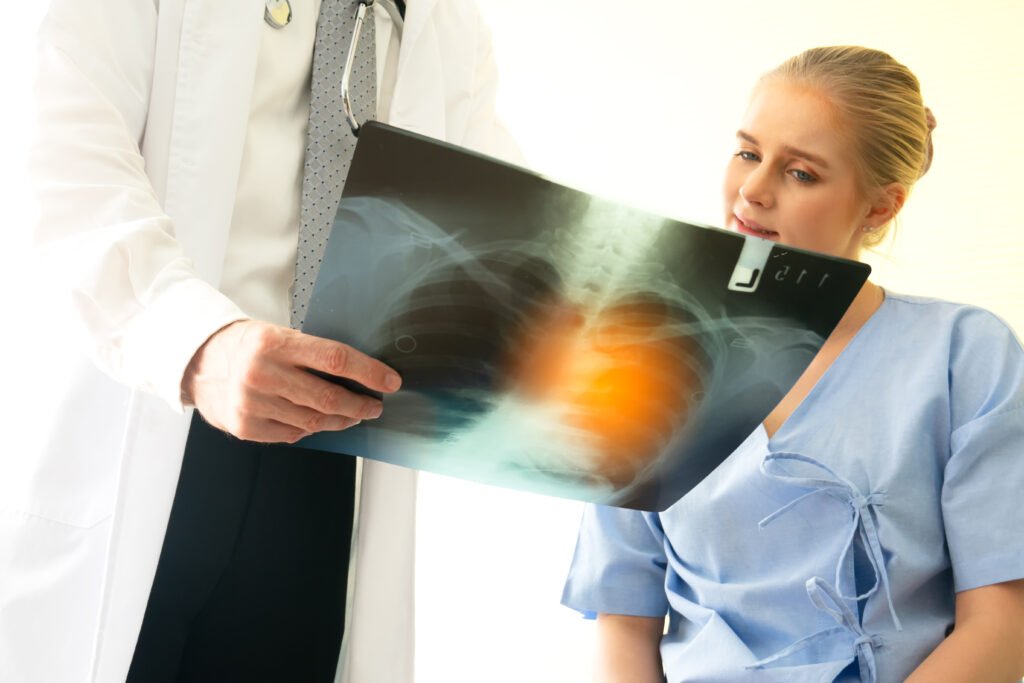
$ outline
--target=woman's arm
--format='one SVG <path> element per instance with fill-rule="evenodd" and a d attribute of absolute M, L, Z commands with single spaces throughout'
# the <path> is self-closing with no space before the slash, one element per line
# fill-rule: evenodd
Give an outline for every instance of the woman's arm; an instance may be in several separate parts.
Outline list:
<path fill-rule="evenodd" d="M 964 591 L 957 594 L 955 629 L 909 677 L 907 683 L 957 682 L 984 683 L 1014 683 L 1024 677 L 1024 579 Z"/>
<path fill-rule="evenodd" d="M 598 616 L 597 625 L 598 630 L 596 680 L 600 683 L 662 683 L 664 678 L 659 646 L 664 630 L 664 618 L 632 616 L 602 613 Z"/>

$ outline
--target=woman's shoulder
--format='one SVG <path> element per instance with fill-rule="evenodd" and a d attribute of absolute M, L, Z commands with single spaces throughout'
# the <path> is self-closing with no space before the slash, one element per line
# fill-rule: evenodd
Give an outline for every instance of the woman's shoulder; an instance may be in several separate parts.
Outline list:
<path fill-rule="evenodd" d="M 989 413 L 1024 407 L 1024 348 L 1012 328 L 997 315 L 980 306 L 909 295 L 887 292 L 889 332 L 893 340 L 899 338 L 906 341 L 915 358 L 930 357 L 946 366 L 952 425 L 956 427 Z"/>
<path fill-rule="evenodd" d="M 947 336 L 955 344 L 976 344 L 997 339 L 1015 342 L 1017 347 L 1021 346 L 1016 334 L 1009 324 L 998 315 L 978 305 L 916 295 L 893 292 L 886 289 L 885 296 L 891 325 L 901 326 L 920 327 L 928 331 L 932 337 Z"/>

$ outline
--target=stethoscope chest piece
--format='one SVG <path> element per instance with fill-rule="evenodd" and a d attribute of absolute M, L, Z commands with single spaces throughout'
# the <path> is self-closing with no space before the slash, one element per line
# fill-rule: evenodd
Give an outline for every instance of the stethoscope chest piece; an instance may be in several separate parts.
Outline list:
<path fill-rule="evenodd" d="M 276 29 L 282 28 L 290 22 L 292 15 L 291 5 L 289 0 L 266 0 L 265 7 L 265 21 L 272 27 Z"/>

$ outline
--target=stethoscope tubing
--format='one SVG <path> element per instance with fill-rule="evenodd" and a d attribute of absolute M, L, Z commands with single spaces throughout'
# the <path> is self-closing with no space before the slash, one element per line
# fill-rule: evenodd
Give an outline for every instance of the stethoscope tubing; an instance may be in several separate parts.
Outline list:
<path fill-rule="evenodd" d="M 345 117 L 354 135 L 359 136 L 360 125 L 353 111 L 350 93 L 350 77 L 367 10 L 377 2 L 381 4 L 388 13 L 392 21 L 397 28 L 400 40 L 404 27 L 404 21 L 398 8 L 392 0 L 359 0 L 356 12 L 355 22 L 352 40 L 349 46 L 342 74 L 340 87 L 342 104 Z"/>
<path fill-rule="evenodd" d="M 399 39 L 401 40 L 404 28 L 404 18 L 394 0 L 358 0 L 352 39 L 348 48 L 341 78 L 340 91 L 344 115 L 354 135 L 358 136 L 360 125 L 354 114 L 351 100 L 350 87 L 351 73 L 368 8 L 372 8 L 376 2 L 384 7 L 397 30 Z M 290 0 L 265 0 L 265 22 L 275 29 L 285 28 L 292 20 L 292 11 Z"/>

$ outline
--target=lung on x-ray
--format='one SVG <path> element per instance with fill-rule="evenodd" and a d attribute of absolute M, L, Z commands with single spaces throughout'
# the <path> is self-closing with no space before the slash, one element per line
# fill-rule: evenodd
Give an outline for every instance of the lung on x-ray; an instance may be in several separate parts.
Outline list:
<path fill-rule="evenodd" d="M 555 183 L 527 170 L 386 125 L 364 125 L 321 264 L 303 331 L 342 341 L 393 366 L 404 377 L 401 391 L 386 397 L 383 416 L 342 432 L 323 432 L 299 444 L 496 485 L 636 509 L 664 510 L 702 480 L 750 434 L 802 374 L 867 278 L 868 266 L 658 216 Z"/>

